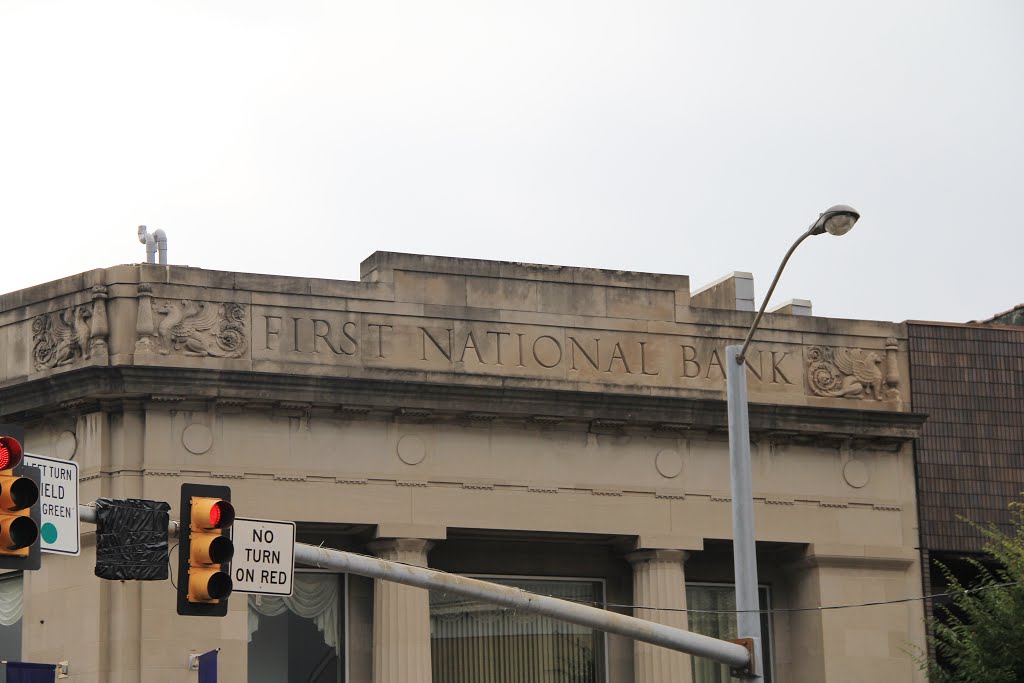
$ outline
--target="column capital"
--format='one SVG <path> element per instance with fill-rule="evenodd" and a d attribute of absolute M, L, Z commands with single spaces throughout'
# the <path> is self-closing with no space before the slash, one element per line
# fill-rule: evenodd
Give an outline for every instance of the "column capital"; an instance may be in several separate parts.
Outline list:
<path fill-rule="evenodd" d="M 624 557 L 632 564 L 648 562 L 684 563 L 690 556 L 690 551 L 674 549 L 640 549 L 629 553 Z"/>
<path fill-rule="evenodd" d="M 432 540 L 416 538 L 390 538 L 374 540 L 366 545 L 372 553 L 380 558 L 425 567 L 427 566 L 427 555 L 436 543 Z"/>

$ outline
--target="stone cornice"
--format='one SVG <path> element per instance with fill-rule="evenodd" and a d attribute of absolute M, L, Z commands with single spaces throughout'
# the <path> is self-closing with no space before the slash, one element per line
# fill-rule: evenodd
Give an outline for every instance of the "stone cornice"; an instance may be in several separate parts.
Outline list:
<path fill-rule="evenodd" d="M 124 400 L 184 409 L 196 409 L 212 404 L 240 409 L 266 409 L 330 411 L 353 418 L 377 412 L 422 421 L 472 420 L 482 413 L 500 420 L 521 420 L 535 423 L 540 415 L 546 424 L 613 422 L 622 430 L 645 428 L 683 434 L 692 431 L 724 434 L 727 427 L 725 400 L 664 396 L 632 396 L 592 392 L 431 383 L 402 380 L 378 380 L 190 368 L 138 366 L 91 366 L 0 389 L 0 419 L 32 421 L 57 412 L 81 413 L 119 409 Z M 750 405 L 751 433 L 786 440 L 862 440 L 881 445 L 895 445 L 917 436 L 927 416 L 917 413 L 754 403 Z"/>

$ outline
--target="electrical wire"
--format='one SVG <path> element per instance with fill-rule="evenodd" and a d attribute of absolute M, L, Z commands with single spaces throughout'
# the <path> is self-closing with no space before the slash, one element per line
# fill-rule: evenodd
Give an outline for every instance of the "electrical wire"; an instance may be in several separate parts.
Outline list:
<path fill-rule="evenodd" d="M 175 543 L 173 547 L 169 549 L 168 554 L 168 577 L 173 588 L 177 591 L 177 586 L 174 581 L 172 560 L 171 559 L 173 550 L 179 546 L 179 543 Z"/>
<path fill-rule="evenodd" d="M 729 614 L 752 613 L 764 614 L 821 611 L 879 606 L 906 603 L 946 597 L 961 594 L 969 594 L 991 589 L 1022 585 L 1017 582 L 1005 582 L 1007 583 L 985 585 L 980 587 L 916 597 L 912 597 L 841 605 L 829 605 L 813 607 L 782 608 L 750 610 L 706 610 L 642 606 L 608 603 L 593 603 L 602 604 L 606 607 L 641 609 L 662 611 L 686 612 L 712 614 Z"/>
<path fill-rule="evenodd" d="M 999 583 L 974 588 L 915 597 L 839 605 L 829 605 L 810 607 L 776 608 L 749 610 L 734 610 L 679 608 L 604 602 L 598 601 L 574 600 L 559 596 L 545 595 L 545 597 L 552 597 L 580 604 L 592 605 L 606 609 L 624 609 L 703 614 L 735 614 L 748 613 L 765 614 L 824 611 L 900 604 L 942 598 L 960 594 L 970 594 L 996 588 L 1005 588 L 1010 586 L 1023 585 L 1016 582 Z M 480 601 L 467 601 L 446 603 L 446 606 L 455 606 L 480 604 Z"/>

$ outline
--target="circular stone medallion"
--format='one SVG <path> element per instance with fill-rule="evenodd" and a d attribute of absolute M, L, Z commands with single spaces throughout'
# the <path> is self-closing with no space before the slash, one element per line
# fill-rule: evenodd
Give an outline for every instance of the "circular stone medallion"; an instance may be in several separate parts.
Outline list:
<path fill-rule="evenodd" d="M 67 460 L 72 460 L 76 454 L 77 446 L 77 441 L 75 433 L 70 431 L 64 431 L 57 437 L 56 446 L 56 458 Z"/>
<path fill-rule="evenodd" d="M 662 450 L 657 454 L 655 464 L 658 471 L 664 478 L 675 478 L 681 473 L 683 465 L 682 457 L 676 450 Z"/>
<path fill-rule="evenodd" d="M 408 435 L 400 439 L 397 446 L 397 452 L 400 459 L 405 463 L 411 465 L 415 465 L 421 462 L 425 458 L 426 452 L 425 446 L 422 440 L 416 436 Z"/>
<path fill-rule="evenodd" d="M 857 460 L 850 460 L 844 465 L 843 472 L 843 476 L 847 484 L 855 488 L 860 488 L 866 485 L 869 480 L 869 475 L 867 467 L 864 462 Z"/>
<path fill-rule="evenodd" d="M 182 443 L 188 451 L 194 454 L 202 454 L 208 451 L 212 446 L 213 440 L 213 436 L 210 428 L 205 425 L 199 424 L 190 424 L 184 431 L 182 437 Z"/>

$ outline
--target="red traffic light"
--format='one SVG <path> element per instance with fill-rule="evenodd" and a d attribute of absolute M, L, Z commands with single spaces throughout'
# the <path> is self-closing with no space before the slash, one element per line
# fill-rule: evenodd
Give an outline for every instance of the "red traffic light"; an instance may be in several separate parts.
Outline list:
<path fill-rule="evenodd" d="M 195 497 L 191 503 L 191 516 L 193 530 L 213 530 L 226 529 L 233 524 L 235 517 L 234 509 L 230 502 L 222 499 L 207 497 Z"/>
<path fill-rule="evenodd" d="M 231 525 L 234 519 L 234 513 L 233 508 L 228 502 L 221 500 L 210 507 L 210 528 L 223 528 Z"/>
<path fill-rule="evenodd" d="M 9 436 L 0 436 L 0 471 L 10 469 L 20 464 L 23 454 L 23 448 L 19 441 L 13 437 Z"/>

